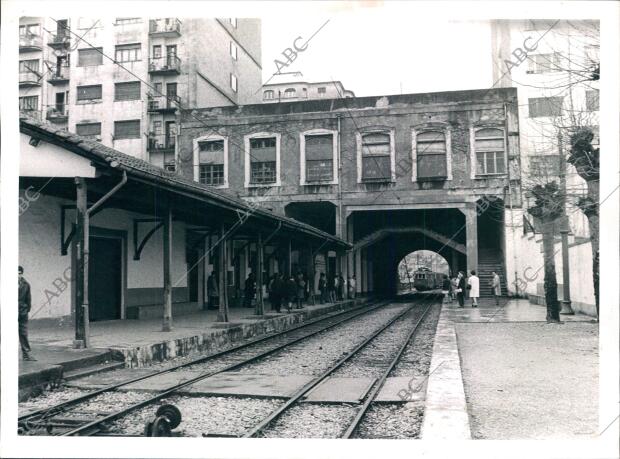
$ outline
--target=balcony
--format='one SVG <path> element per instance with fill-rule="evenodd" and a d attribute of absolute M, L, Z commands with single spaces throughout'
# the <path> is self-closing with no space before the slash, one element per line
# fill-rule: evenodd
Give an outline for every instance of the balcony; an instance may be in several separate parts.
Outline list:
<path fill-rule="evenodd" d="M 22 52 L 41 51 L 43 46 L 43 41 L 41 35 L 25 34 L 27 35 L 19 35 L 19 51 Z"/>
<path fill-rule="evenodd" d="M 166 57 L 149 58 L 149 73 L 156 75 L 171 75 L 175 74 L 179 76 L 180 72 L 181 60 L 175 55 L 164 56 Z"/>
<path fill-rule="evenodd" d="M 173 95 L 168 96 L 164 95 L 156 96 L 149 94 L 148 97 L 148 112 L 165 113 L 175 113 L 181 103 L 181 96 Z"/>
<path fill-rule="evenodd" d="M 41 87 L 41 75 L 32 71 L 26 72 L 19 72 L 19 88 L 36 87 Z"/>
<path fill-rule="evenodd" d="M 149 34 L 153 37 L 179 37 L 181 34 L 181 21 L 176 18 L 160 18 L 160 19 L 149 20 Z"/>
<path fill-rule="evenodd" d="M 167 135 L 161 134 L 157 135 L 150 132 L 148 138 L 147 151 L 150 153 L 174 153 L 176 145 L 176 137 L 173 135 Z M 172 155 L 172 159 L 174 159 L 174 155 Z"/>
<path fill-rule="evenodd" d="M 61 33 L 52 35 L 48 42 L 48 46 L 56 50 L 61 50 L 70 48 L 70 37 L 68 33 Z"/>
<path fill-rule="evenodd" d="M 67 123 L 68 121 L 69 112 L 67 108 L 66 104 L 56 104 L 47 107 L 46 114 L 46 119 L 53 123 Z"/>
<path fill-rule="evenodd" d="M 56 86 L 56 85 L 60 85 L 67 84 L 70 78 L 70 67 L 66 66 L 60 66 L 62 67 L 57 67 L 55 71 L 51 73 L 47 80 L 49 84 Z"/>

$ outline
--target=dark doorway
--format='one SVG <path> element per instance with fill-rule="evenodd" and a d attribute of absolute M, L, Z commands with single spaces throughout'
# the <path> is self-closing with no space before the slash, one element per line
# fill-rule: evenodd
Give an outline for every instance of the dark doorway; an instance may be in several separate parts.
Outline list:
<path fill-rule="evenodd" d="M 112 320 L 120 319 L 121 315 L 122 245 L 122 240 L 118 238 L 90 237 L 89 267 L 89 315 L 90 321 Z"/>
<path fill-rule="evenodd" d="M 190 249 L 187 254 L 188 274 L 189 302 L 198 302 L 199 284 L 199 272 L 198 265 L 201 261 L 199 251 L 195 249 Z"/>

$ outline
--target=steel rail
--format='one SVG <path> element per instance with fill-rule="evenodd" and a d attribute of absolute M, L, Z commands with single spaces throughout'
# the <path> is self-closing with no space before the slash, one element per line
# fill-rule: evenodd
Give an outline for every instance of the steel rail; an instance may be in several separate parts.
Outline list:
<path fill-rule="evenodd" d="M 338 321 L 299 337 L 250 357 L 242 361 L 231 364 L 220 369 L 205 373 L 170 387 L 147 399 L 111 414 L 83 425 L 67 432 L 62 433 L 61 436 L 85 435 L 95 435 L 100 429 L 101 425 L 115 420 L 121 417 L 125 416 L 131 412 L 154 403 L 166 397 L 171 395 L 180 389 L 190 386 L 202 380 L 221 373 L 231 371 L 263 358 L 299 342 L 361 316 L 377 310 L 384 306 L 385 302 L 379 302 L 378 305 L 370 309 L 360 308 L 364 310 L 348 317 L 343 318 Z"/>
<path fill-rule="evenodd" d="M 284 404 L 275 410 L 266 418 L 250 430 L 244 434 L 242 438 L 256 437 L 268 426 L 285 412 L 312 389 L 325 380 L 336 370 L 353 357 L 379 335 L 387 329 L 394 323 L 412 311 L 418 303 L 414 302 L 410 306 L 405 308 L 404 311 L 398 314 L 364 340 L 346 355 L 316 378 L 306 384 L 289 398 Z"/>
<path fill-rule="evenodd" d="M 111 392 L 121 387 L 137 382 L 164 374 L 176 371 L 185 367 L 206 362 L 235 352 L 242 349 L 276 338 L 281 337 L 287 334 L 316 324 L 322 321 L 326 321 L 344 315 L 363 310 L 369 312 L 377 308 L 382 306 L 381 301 L 377 301 L 370 304 L 379 306 L 368 308 L 369 304 L 365 303 L 357 308 L 349 309 L 330 314 L 307 322 L 304 322 L 291 328 L 259 337 L 239 344 L 230 348 L 205 356 L 153 373 L 129 379 L 94 391 L 58 404 L 48 408 L 44 408 L 34 411 L 28 412 L 18 417 L 18 424 L 24 424 L 37 418 L 44 415 L 48 417 L 57 415 L 72 407 L 104 393 Z M 355 314 L 351 317 L 358 317 Z"/>
<path fill-rule="evenodd" d="M 402 345 L 381 377 L 375 384 L 373 388 L 367 396 L 365 402 L 360 409 L 355 417 L 351 422 L 346 431 L 342 434 L 340 438 L 348 439 L 358 427 L 375 398 L 378 393 L 384 385 L 388 376 L 396 365 L 405 350 L 410 343 L 413 336 L 432 308 L 434 304 L 432 301 L 431 303 L 408 334 Z"/>

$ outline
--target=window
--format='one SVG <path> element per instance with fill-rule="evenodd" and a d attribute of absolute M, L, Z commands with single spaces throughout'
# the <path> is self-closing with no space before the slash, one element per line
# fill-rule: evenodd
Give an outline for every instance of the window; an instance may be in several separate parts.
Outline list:
<path fill-rule="evenodd" d="M 231 74 L 230 75 L 230 85 L 233 91 L 236 92 L 237 92 L 237 78 L 235 75 Z"/>
<path fill-rule="evenodd" d="M 199 181 L 204 184 L 213 186 L 224 185 L 224 140 L 211 140 L 207 141 L 198 141 L 199 157 Z"/>
<path fill-rule="evenodd" d="M 125 139 L 129 139 L 140 138 L 140 120 L 130 120 L 126 121 L 114 121 L 114 140 Z"/>
<path fill-rule="evenodd" d="M 254 138 L 250 139 L 250 184 L 275 184 L 277 180 L 277 164 L 276 137 L 269 137 L 265 138 Z"/>
<path fill-rule="evenodd" d="M 529 118 L 540 117 L 560 116 L 562 112 L 563 97 L 543 97 L 539 98 L 528 98 L 529 112 Z"/>
<path fill-rule="evenodd" d="M 137 100 L 141 99 L 141 85 L 139 80 L 135 82 L 131 82 L 115 83 L 115 101 Z"/>
<path fill-rule="evenodd" d="M 320 97 L 324 97 L 326 94 L 326 87 L 319 87 L 317 88 L 317 92 L 319 96 Z"/>
<path fill-rule="evenodd" d="M 77 101 L 85 101 L 102 100 L 102 85 L 91 85 L 89 86 L 77 86 Z"/>
<path fill-rule="evenodd" d="M 555 177 L 559 176 L 560 170 L 560 159 L 559 155 L 534 155 L 529 157 L 529 172 L 532 177 Z"/>
<path fill-rule="evenodd" d="M 305 178 L 306 182 L 316 182 L 333 181 L 334 152 L 333 147 L 333 140 L 334 138 L 332 134 L 323 134 L 319 135 L 305 135 Z"/>
<path fill-rule="evenodd" d="M 132 62 L 141 60 L 141 44 L 137 44 L 121 45 L 115 47 L 115 60 L 118 62 Z"/>
<path fill-rule="evenodd" d="M 115 24 L 117 25 L 130 24 L 134 24 L 139 23 L 141 22 L 141 18 L 137 17 L 135 18 L 116 18 L 116 20 Z"/>
<path fill-rule="evenodd" d="M 599 90 L 586 90 L 586 110 L 589 111 L 598 111 L 599 109 Z"/>
<path fill-rule="evenodd" d="M 101 123 L 84 123 L 80 124 L 76 124 L 76 134 L 88 138 L 94 139 L 98 138 L 101 134 Z"/>
<path fill-rule="evenodd" d="M 25 111 L 38 110 L 38 96 L 26 96 L 22 97 L 19 97 L 19 109 Z"/>
<path fill-rule="evenodd" d="M 363 134 L 361 140 L 361 164 L 362 170 L 361 179 L 364 181 L 382 181 L 391 180 L 391 138 L 390 133 L 382 132 Z"/>
<path fill-rule="evenodd" d="M 224 185 L 224 164 L 200 164 L 199 169 L 199 181 L 204 184 L 212 186 Z"/>
<path fill-rule="evenodd" d="M 39 59 L 34 59 L 30 60 L 23 60 L 19 61 L 19 72 L 22 73 L 38 73 L 39 71 Z"/>
<path fill-rule="evenodd" d="M 152 127 L 153 125 L 152 133 L 155 135 L 161 135 L 162 133 L 162 121 L 153 121 Z"/>
<path fill-rule="evenodd" d="M 237 18 L 229 18 L 229 21 L 231 25 L 235 28 L 237 28 Z"/>
<path fill-rule="evenodd" d="M 27 25 L 23 25 L 19 26 L 19 35 L 20 37 L 27 36 L 40 35 L 40 24 L 29 24 Z"/>
<path fill-rule="evenodd" d="M 264 100 L 270 100 L 274 99 L 274 91 L 272 90 L 267 90 L 265 91 L 264 92 Z"/>
<path fill-rule="evenodd" d="M 230 53 L 231 57 L 235 60 L 237 60 L 237 53 L 238 51 L 237 47 L 234 42 L 231 41 L 230 44 Z"/>
<path fill-rule="evenodd" d="M 489 128 L 483 128 L 475 131 L 475 134 L 476 175 L 505 174 L 504 135 L 503 129 Z"/>
<path fill-rule="evenodd" d="M 78 66 L 91 66 L 102 65 L 103 61 L 103 48 L 94 48 L 82 49 L 78 50 Z"/>
<path fill-rule="evenodd" d="M 431 179 L 443 179 L 447 178 L 447 158 L 446 137 L 444 132 L 436 131 L 427 131 L 416 134 L 416 168 L 418 180 Z"/>
<path fill-rule="evenodd" d="M 162 46 L 160 45 L 154 45 L 152 49 L 153 49 L 153 57 L 154 59 L 161 58 L 162 56 Z"/>
<path fill-rule="evenodd" d="M 293 88 L 287 88 L 284 92 L 284 98 L 294 98 L 296 95 L 296 90 Z"/>
<path fill-rule="evenodd" d="M 560 53 L 551 53 L 549 54 L 541 54 L 531 55 L 528 62 L 528 73 L 539 73 L 556 72 L 561 70 Z"/>

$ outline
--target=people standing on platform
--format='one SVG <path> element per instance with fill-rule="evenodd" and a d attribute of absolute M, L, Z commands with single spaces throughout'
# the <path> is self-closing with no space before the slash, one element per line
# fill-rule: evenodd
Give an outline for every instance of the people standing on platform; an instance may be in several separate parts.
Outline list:
<path fill-rule="evenodd" d="M 335 303 L 336 299 L 336 279 L 334 275 L 330 273 L 327 279 L 327 283 L 328 301 L 332 303 Z"/>
<path fill-rule="evenodd" d="M 456 290 L 457 298 L 459 304 L 459 308 L 464 308 L 464 302 L 466 286 L 465 276 L 463 272 L 459 270 L 459 273 L 457 277 L 457 286 Z"/>
<path fill-rule="evenodd" d="M 448 276 L 444 274 L 442 284 L 442 292 L 444 296 L 444 302 L 451 301 L 450 294 L 451 284 L 450 280 Z"/>
<path fill-rule="evenodd" d="M 256 293 L 256 280 L 255 275 L 252 271 L 248 276 L 245 283 L 244 294 L 244 307 L 248 308 L 252 308 L 252 301 Z"/>
<path fill-rule="evenodd" d="M 457 293 L 456 291 L 458 287 L 458 278 L 457 276 L 453 276 L 451 280 L 451 295 L 452 301 L 456 301 L 457 297 Z"/>
<path fill-rule="evenodd" d="M 471 270 L 471 275 L 468 280 L 468 285 L 469 295 L 472 300 L 472 308 L 478 308 L 479 288 L 479 279 L 477 275 L 475 270 Z"/>
<path fill-rule="evenodd" d="M 275 273 L 270 284 L 269 289 L 269 296 L 272 308 L 275 312 L 280 313 L 281 312 L 282 292 L 282 282 L 280 273 Z"/>
<path fill-rule="evenodd" d="M 207 282 L 208 298 L 208 310 L 217 310 L 219 306 L 219 293 L 218 278 L 217 273 L 214 269 L 209 277 Z"/>
<path fill-rule="evenodd" d="M 348 284 L 349 298 L 351 299 L 355 299 L 356 293 L 356 280 L 355 275 L 353 275 L 349 277 Z"/>
<path fill-rule="evenodd" d="M 338 279 L 337 290 L 337 296 L 339 301 L 343 301 L 344 299 L 346 284 L 346 282 L 342 274 L 343 273 L 339 273 Z"/>
<path fill-rule="evenodd" d="M 501 283 L 499 275 L 495 272 L 493 270 L 492 275 L 491 285 L 493 292 L 493 293 L 495 300 L 495 304 L 499 306 L 499 299 L 501 295 Z"/>
<path fill-rule="evenodd" d="M 326 278 L 324 273 L 320 273 L 319 282 L 318 289 L 319 287 L 320 296 L 320 300 L 321 304 L 328 302 L 327 283 Z"/>
<path fill-rule="evenodd" d="M 299 270 L 296 277 L 296 284 L 297 294 L 296 292 L 297 309 L 303 309 L 303 303 L 306 293 L 306 283 L 303 275 Z"/>
<path fill-rule="evenodd" d="M 31 354 L 31 350 L 28 338 L 28 318 L 31 307 L 31 292 L 30 285 L 23 277 L 24 270 L 22 266 L 18 266 L 18 331 L 23 360 L 28 361 L 37 361 Z"/>
<path fill-rule="evenodd" d="M 284 300 L 289 314 L 292 310 L 292 304 L 296 301 L 297 293 L 297 285 L 292 274 L 284 283 Z"/>

